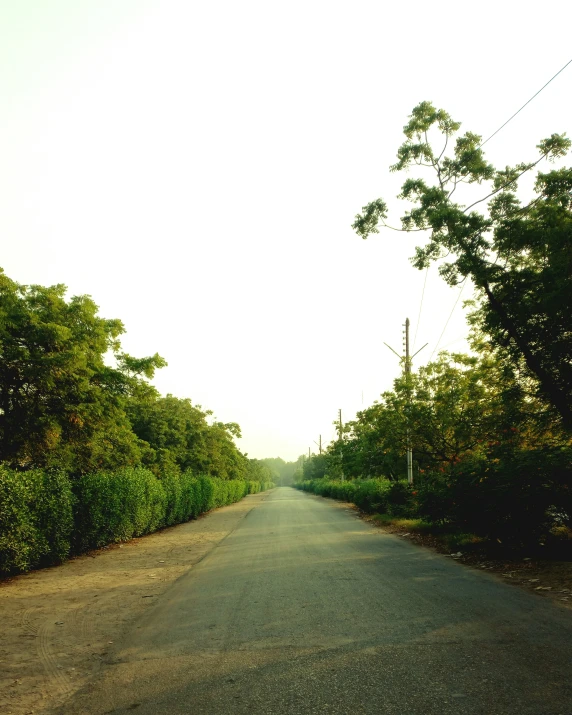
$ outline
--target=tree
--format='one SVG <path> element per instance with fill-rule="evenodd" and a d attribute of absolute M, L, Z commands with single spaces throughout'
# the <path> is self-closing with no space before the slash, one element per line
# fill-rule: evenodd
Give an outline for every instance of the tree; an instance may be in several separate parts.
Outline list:
<path fill-rule="evenodd" d="M 357 413 L 356 419 L 347 423 L 344 427 L 350 431 L 344 455 L 344 469 L 349 477 L 384 477 L 395 480 L 404 475 L 406 442 L 404 415 L 402 409 L 396 410 L 385 404 L 385 396 L 391 393 L 384 393 L 381 402 L 376 402 L 371 406 Z"/>
<path fill-rule="evenodd" d="M 76 296 L 67 301 L 63 284 L 50 287 L 20 285 L 8 278 L 0 268 L 0 460 L 17 467 L 57 466 L 74 473 L 139 463 L 140 444 L 132 430 L 124 408 L 126 397 L 143 381 L 141 374 L 151 378 L 155 369 L 166 363 L 158 355 L 138 361 L 121 352 L 119 337 L 124 331 L 122 321 L 100 318 L 96 304 L 89 296 Z M 109 353 L 116 357 L 119 367 L 112 368 L 104 361 Z"/>
<path fill-rule="evenodd" d="M 214 422 L 207 430 L 206 439 L 208 459 L 208 474 L 225 479 L 248 479 L 248 458 L 240 452 L 234 442 L 234 437 L 241 437 L 240 427 L 235 423 Z"/>
<path fill-rule="evenodd" d="M 437 361 L 428 364 L 406 378 L 396 379 L 394 392 L 384 395 L 386 404 L 403 415 L 402 435 L 408 424 L 416 461 L 423 469 L 458 460 L 460 456 L 479 449 L 479 445 L 492 437 L 496 431 L 500 397 L 502 389 L 499 383 L 499 374 L 493 361 L 465 355 L 442 352 Z"/>
<path fill-rule="evenodd" d="M 440 274 L 452 286 L 469 279 L 473 282 L 481 302 L 473 318 L 494 344 L 516 364 L 521 363 L 537 382 L 540 396 L 555 408 L 568 429 L 572 426 L 572 168 L 557 169 L 537 175 L 534 198 L 522 205 L 517 193 L 519 179 L 545 159 L 553 161 L 566 155 L 572 145 L 565 135 L 554 134 L 537 145 L 541 156 L 535 161 L 498 169 L 486 162 L 481 145 L 481 137 L 470 132 L 456 138 L 451 154 L 447 154 L 452 138 L 462 126 L 442 110 L 437 110 L 430 102 L 423 102 L 414 108 L 404 132 L 406 140 L 398 150 L 397 161 L 390 170 L 401 171 L 416 167 L 433 172 L 434 180 L 430 183 L 419 177 L 407 178 L 399 198 L 411 201 L 413 206 L 401 219 L 402 231 L 430 232 L 428 243 L 416 249 L 412 262 L 416 268 L 423 269 L 435 261 L 441 261 Z M 352 227 L 364 239 L 386 225 L 387 206 L 381 198 L 363 207 Z M 463 186 L 489 184 L 486 194 L 465 204 L 458 203 L 452 198 Z M 442 135 L 442 147 L 435 151 L 428 136 L 435 133 Z M 488 209 L 481 212 L 474 208 L 486 202 Z"/>
<path fill-rule="evenodd" d="M 276 477 L 271 468 L 266 464 L 266 460 L 261 460 L 252 458 L 254 459 L 248 459 L 248 466 L 247 479 L 261 483 L 276 482 Z"/>
<path fill-rule="evenodd" d="M 272 476 L 271 480 L 277 484 L 284 486 L 291 485 L 293 482 L 297 464 L 294 462 L 287 462 L 283 459 L 279 457 L 274 458 L 264 458 L 262 461 L 270 468 Z"/>
<path fill-rule="evenodd" d="M 381 401 L 358 413 L 356 420 L 347 424 L 351 431 L 345 452 L 354 458 L 345 460 L 344 467 L 353 476 L 384 476 L 395 480 L 404 474 L 405 456 L 409 434 L 416 464 L 424 471 L 458 459 L 460 455 L 472 452 L 495 432 L 498 424 L 490 417 L 498 411 L 498 373 L 492 361 L 458 354 L 452 355 L 442 352 L 438 360 L 420 368 L 418 372 L 396 378 L 393 390 L 382 393 Z"/>
<path fill-rule="evenodd" d="M 208 473 L 209 453 L 207 442 L 208 425 L 206 418 L 209 413 L 192 404 L 190 399 L 181 399 L 169 394 L 163 398 L 152 386 L 144 385 L 135 391 L 131 398 L 126 403 L 126 410 L 134 432 L 149 448 L 144 455 L 144 462 L 155 471 L 159 471 L 164 463 L 174 463 L 183 471 L 189 468 L 197 473 Z"/>
<path fill-rule="evenodd" d="M 302 466 L 302 471 L 304 480 L 315 479 L 319 479 L 325 477 L 328 471 L 329 463 L 328 455 L 324 454 L 313 455 L 308 459 L 305 460 Z"/>
<path fill-rule="evenodd" d="M 437 471 L 471 457 L 480 457 L 492 449 L 500 450 L 529 449 L 541 447 L 557 448 L 568 443 L 555 416 L 544 409 L 542 404 L 527 392 L 526 385 L 507 363 L 503 363 L 487 344 L 474 342 L 474 349 L 481 348 L 481 356 L 440 353 L 439 358 L 406 377 L 402 376 L 396 379 L 392 390 L 384 392 L 378 402 L 358 413 L 354 421 L 347 423 L 348 437 L 344 443 L 344 474 L 348 477 L 383 477 L 397 479 L 404 474 L 408 432 L 413 449 L 414 462 L 419 469 Z"/>

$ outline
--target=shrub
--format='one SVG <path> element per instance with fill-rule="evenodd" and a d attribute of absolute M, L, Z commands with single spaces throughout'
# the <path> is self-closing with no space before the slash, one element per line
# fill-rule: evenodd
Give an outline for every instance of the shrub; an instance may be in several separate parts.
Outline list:
<path fill-rule="evenodd" d="M 71 482 L 66 474 L 61 471 L 47 471 L 37 470 L 36 490 L 34 507 L 37 521 L 37 526 L 47 546 L 46 558 L 42 559 L 42 563 L 58 563 L 66 559 L 69 555 L 74 525 L 73 516 L 74 499 Z"/>
<path fill-rule="evenodd" d="M 0 464 L 0 572 L 9 573 L 26 570 L 41 564 L 45 565 L 59 562 L 66 558 L 69 552 L 73 525 L 73 498 L 69 480 L 64 473 L 56 471 L 30 470 L 25 472 L 15 471 Z"/>
<path fill-rule="evenodd" d="M 183 476 L 179 468 L 175 466 L 171 466 L 160 475 L 161 483 L 165 493 L 166 501 L 164 522 L 165 526 L 169 526 L 180 523 L 189 519 L 187 505 L 187 500 L 183 490 Z"/>
<path fill-rule="evenodd" d="M 0 465 L 0 573 L 12 573 L 28 570 L 32 567 L 61 561 L 69 555 L 72 545 L 76 553 L 150 533 L 160 528 L 190 520 L 214 508 L 238 501 L 246 495 L 272 487 L 270 482 L 227 480 L 206 476 L 195 476 L 189 471 L 182 473 L 176 466 L 170 465 L 158 476 L 144 467 L 126 468 L 115 471 L 101 471 L 79 477 L 72 484 L 64 472 L 35 470 L 21 472 Z"/>
<path fill-rule="evenodd" d="M 82 550 L 99 547 L 111 543 L 125 541 L 148 532 L 159 525 L 165 518 L 166 497 L 164 488 L 152 472 L 146 469 L 139 468 L 126 468 L 113 472 L 98 472 L 82 476 L 74 484 L 77 498 L 76 519 L 76 550 Z"/>
<path fill-rule="evenodd" d="M 391 482 L 385 479 L 359 479 L 342 481 L 338 480 L 329 480 L 325 478 L 300 482 L 296 486 L 301 489 L 319 495 L 347 501 L 354 503 L 363 511 L 369 513 L 386 513 L 397 516 L 409 515 L 415 511 L 411 487 L 405 482 Z"/>
<path fill-rule="evenodd" d="M 510 548 L 526 548 L 546 542 L 555 523 L 554 513 L 572 514 L 572 495 L 568 486 L 572 481 L 572 462 L 570 451 L 557 448 L 516 449 L 506 453 L 470 456 L 460 462 L 448 465 L 441 472 L 428 474 L 418 488 L 419 514 L 435 522 L 448 523 L 457 529 L 496 541 Z"/>

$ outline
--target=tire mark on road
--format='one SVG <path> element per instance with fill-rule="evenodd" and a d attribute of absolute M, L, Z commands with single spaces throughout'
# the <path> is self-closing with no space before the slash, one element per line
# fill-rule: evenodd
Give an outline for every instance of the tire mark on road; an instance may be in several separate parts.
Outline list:
<path fill-rule="evenodd" d="M 58 666 L 55 658 L 52 653 L 51 642 L 54 637 L 56 624 L 51 621 L 44 621 L 39 629 L 38 648 L 38 655 L 47 675 L 48 683 L 61 695 L 67 695 L 72 692 L 73 688 L 69 679 L 63 671 Z"/>
<path fill-rule="evenodd" d="M 31 618 L 36 609 L 30 608 L 24 610 L 21 614 L 19 622 L 20 627 L 29 635 L 38 636 L 38 626 L 33 625 Z"/>

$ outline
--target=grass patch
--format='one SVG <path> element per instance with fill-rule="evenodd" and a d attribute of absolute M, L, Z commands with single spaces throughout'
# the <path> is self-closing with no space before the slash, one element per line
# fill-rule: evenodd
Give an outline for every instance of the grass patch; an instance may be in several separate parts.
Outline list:
<path fill-rule="evenodd" d="M 452 551 L 467 551 L 481 548 L 487 544 L 487 540 L 472 533 L 456 533 L 454 532 L 447 535 L 442 535 L 442 542 Z"/>
<path fill-rule="evenodd" d="M 385 514 L 375 514 L 370 517 L 371 521 L 382 527 L 388 527 L 394 532 L 416 534 L 422 536 L 430 536 L 446 550 L 450 552 L 457 551 L 472 551 L 481 548 L 486 545 L 486 540 L 472 533 L 458 531 L 450 524 L 439 524 L 426 521 L 420 518 L 400 518 Z"/>
<path fill-rule="evenodd" d="M 371 518 L 372 521 L 382 526 L 391 526 L 401 530 L 401 529 L 419 533 L 435 533 L 434 530 L 437 526 L 419 518 L 402 518 L 396 517 L 386 514 L 374 514 Z"/>

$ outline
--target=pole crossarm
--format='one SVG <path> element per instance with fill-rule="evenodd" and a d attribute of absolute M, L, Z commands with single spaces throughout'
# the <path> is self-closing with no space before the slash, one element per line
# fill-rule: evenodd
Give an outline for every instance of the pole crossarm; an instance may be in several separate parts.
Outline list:
<path fill-rule="evenodd" d="M 412 361 L 415 356 L 429 344 L 427 342 L 412 355 L 410 355 L 409 342 L 409 335 L 410 323 L 409 318 L 406 318 L 404 336 L 404 342 L 405 356 L 399 355 L 391 346 L 384 342 L 384 345 L 390 349 L 399 359 L 402 364 L 407 386 L 407 399 L 408 401 L 407 408 L 409 408 L 411 397 L 409 389 L 409 377 L 411 374 Z M 406 414 L 407 420 L 406 445 L 407 473 L 408 482 L 411 486 L 413 483 L 413 462 L 411 437 L 409 423 L 408 409 Z"/>
<path fill-rule="evenodd" d="M 400 359 L 398 360 L 403 361 L 403 356 L 399 355 L 391 346 L 384 342 L 384 346 L 385 345 Z"/>
<path fill-rule="evenodd" d="M 425 344 L 411 356 L 411 360 L 423 349 L 426 347 L 427 347 L 428 343 Z"/>

